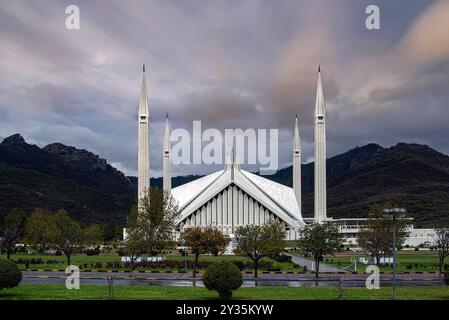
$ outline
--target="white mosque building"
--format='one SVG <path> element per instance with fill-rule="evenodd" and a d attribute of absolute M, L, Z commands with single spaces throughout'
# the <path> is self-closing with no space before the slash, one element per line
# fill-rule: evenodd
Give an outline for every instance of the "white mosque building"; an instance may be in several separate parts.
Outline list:
<path fill-rule="evenodd" d="M 314 206 L 314 218 L 303 218 L 301 208 L 301 157 L 299 128 L 297 116 L 295 121 L 292 156 L 293 187 L 288 187 L 242 169 L 234 153 L 226 163 L 223 169 L 172 189 L 170 167 L 170 130 L 168 116 L 165 124 L 163 150 L 163 189 L 171 194 L 180 212 L 178 224 L 179 229 L 195 226 L 212 226 L 218 228 L 228 235 L 232 235 L 237 227 L 251 224 L 263 224 L 271 219 L 281 223 L 285 228 L 287 240 L 297 240 L 302 227 L 311 222 L 321 223 L 326 222 L 337 224 L 340 232 L 344 234 L 347 244 L 356 244 L 356 234 L 367 225 L 367 218 L 353 218 L 333 219 L 327 217 L 326 194 L 326 114 L 320 67 L 319 66 L 317 84 L 314 123 L 315 127 Z M 142 199 L 146 190 L 150 187 L 150 177 L 149 130 L 150 116 L 144 66 L 143 70 L 138 120 L 138 200 Z M 405 243 L 415 247 L 421 243 L 432 241 L 433 229 L 415 229 L 410 225 L 410 236 Z"/>

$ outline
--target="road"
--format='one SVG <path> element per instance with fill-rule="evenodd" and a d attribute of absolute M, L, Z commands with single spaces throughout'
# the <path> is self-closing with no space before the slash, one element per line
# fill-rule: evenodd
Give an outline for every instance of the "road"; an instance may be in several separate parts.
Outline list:
<path fill-rule="evenodd" d="M 364 287 L 367 274 L 321 274 L 317 281 L 313 274 L 260 274 L 259 278 L 256 282 L 252 274 L 243 274 L 244 281 L 243 286 L 335 286 L 339 285 L 339 279 L 343 279 L 343 287 Z M 114 279 L 114 285 L 155 285 L 178 286 L 202 286 L 201 275 L 198 275 L 198 279 L 193 279 L 190 274 L 166 273 L 137 273 L 139 272 L 125 273 L 91 272 L 80 272 L 80 284 L 90 284 L 107 285 L 107 276 L 112 276 Z M 41 271 L 24 271 L 22 283 L 27 284 L 64 284 L 68 275 L 63 272 Z M 438 274 L 397 274 L 397 286 L 415 286 L 444 285 L 444 281 L 440 278 Z M 392 286 L 392 274 L 380 274 L 380 286 Z"/>
<path fill-rule="evenodd" d="M 291 254 L 286 254 L 292 257 L 292 262 L 304 267 L 305 266 L 308 270 L 315 271 L 314 266 L 314 261 L 307 259 L 303 257 Z M 320 263 L 319 267 L 319 271 L 322 272 L 347 272 L 347 270 L 342 269 L 329 265 L 322 263 Z"/>

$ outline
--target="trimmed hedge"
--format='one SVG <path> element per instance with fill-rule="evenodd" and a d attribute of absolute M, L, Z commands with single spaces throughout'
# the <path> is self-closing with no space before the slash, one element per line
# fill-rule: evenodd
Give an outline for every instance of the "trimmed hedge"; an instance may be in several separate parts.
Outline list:
<path fill-rule="evenodd" d="M 154 262 L 146 261 L 134 263 L 134 269 L 144 268 L 147 269 L 175 269 L 173 270 L 185 269 L 185 261 L 165 260 L 166 261 Z M 248 269 L 254 269 L 253 261 L 245 261 L 235 260 L 229 262 L 232 263 L 241 271 Z M 128 262 L 123 263 L 115 262 L 109 262 L 105 264 L 107 268 L 120 268 L 120 266 L 131 269 L 132 265 Z M 270 270 L 274 269 L 272 261 L 259 261 L 259 270 Z M 214 262 L 203 261 L 199 260 L 197 265 L 197 269 L 207 269 Z M 193 261 L 187 261 L 187 269 L 193 269 Z"/>

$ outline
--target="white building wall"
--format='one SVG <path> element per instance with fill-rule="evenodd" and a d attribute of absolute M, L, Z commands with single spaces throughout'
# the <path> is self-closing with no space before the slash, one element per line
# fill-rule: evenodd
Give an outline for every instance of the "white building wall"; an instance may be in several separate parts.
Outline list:
<path fill-rule="evenodd" d="M 435 233 L 435 229 L 411 229 L 408 236 L 404 242 L 404 246 L 416 247 L 420 245 L 431 244 L 434 242 Z"/>
<path fill-rule="evenodd" d="M 265 223 L 272 219 L 282 221 L 269 210 L 255 200 L 236 186 L 233 185 L 228 187 L 205 204 L 189 217 L 183 221 L 185 227 L 194 226 L 215 226 L 222 230 L 224 233 L 229 235 L 234 233 L 237 227 L 252 224 L 260 225 Z M 292 231 L 286 233 L 286 239 L 292 239 Z"/>

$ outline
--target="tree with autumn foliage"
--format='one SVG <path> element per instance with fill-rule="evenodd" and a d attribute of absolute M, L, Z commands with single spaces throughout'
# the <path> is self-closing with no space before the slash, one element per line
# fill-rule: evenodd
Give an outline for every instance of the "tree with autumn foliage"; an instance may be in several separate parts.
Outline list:
<path fill-rule="evenodd" d="M 230 241 L 229 237 L 223 234 L 221 230 L 213 227 L 189 227 L 184 230 L 181 234 L 181 239 L 185 246 L 188 247 L 191 252 L 195 256 L 193 269 L 192 276 L 195 277 L 196 276 L 198 260 L 200 255 L 208 253 L 215 255 L 217 255 L 224 252 L 227 245 Z"/>

